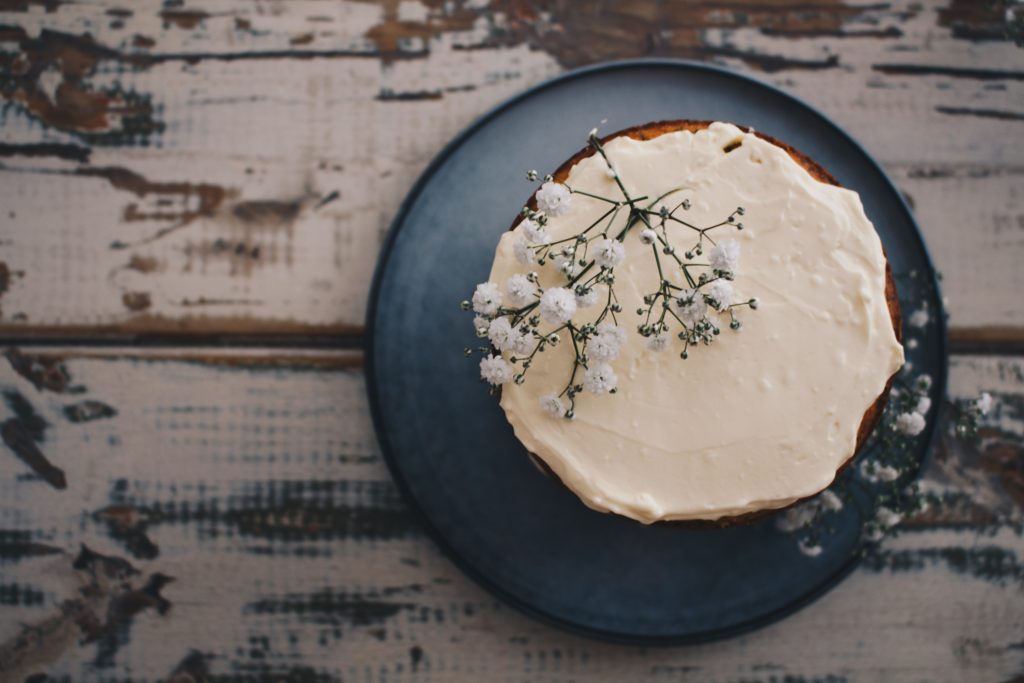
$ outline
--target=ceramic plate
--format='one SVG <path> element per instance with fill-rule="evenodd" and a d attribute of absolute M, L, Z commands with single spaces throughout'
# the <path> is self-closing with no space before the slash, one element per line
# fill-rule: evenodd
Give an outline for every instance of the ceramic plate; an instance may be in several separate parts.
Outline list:
<path fill-rule="evenodd" d="M 614 640 L 648 643 L 695 642 L 735 634 L 790 614 L 833 586 L 857 564 L 862 521 L 873 514 L 867 498 L 837 514 L 823 554 L 810 559 L 799 552 L 793 537 L 777 531 L 772 520 L 724 530 L 685 530 L 637 523 L 586 509 L 572 493 L 537 470 L 478 377 L 477 361 L 464 358 L 461 349 L 474 343 L 470 319 L 458 306 L 488 274 L 496 242 L 534 187 L 523 179 L 526 168 L 549 172 L 584 145 L 586 133 L 604 118 L 603 133 L 662 119 L 713 119 L 748 125 L 787 142 L 817 160 L 844 185 L 860 193 L 868 215 L 878 229 L 895 273 L 918 272 L 930 285 L 903 306 L 918 306 L 923 295 L 932 310 L 941 310 L 931 262 L 910 211 L 889 179 L 865 150 L 820 112 L 777 88 L 724 69 L 684 61 L 646 60 L 611 63 L 568 73 L 509 100 L 471 126 L 444 149 L 413 188 L 394 221 L 378 265 L 368 309 L 367 384 L 379 442 L 395 480 L 438 544 L 468 575 L 522 610 L 566 628 Z M 908 355 L 916 369 L 933 375 L 936 395 L 944 395 L 946 367 L 945 330 L 941 321 L 931 326 Z M 923 459 L 934 427 L 930 424 L 919 454 Z"/>

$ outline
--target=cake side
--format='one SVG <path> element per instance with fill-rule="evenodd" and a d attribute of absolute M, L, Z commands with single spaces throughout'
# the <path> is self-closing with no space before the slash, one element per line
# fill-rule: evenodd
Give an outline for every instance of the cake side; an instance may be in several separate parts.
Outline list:
<path fill-rule="evenodd" d="M 604 137 L 602 142 L 607 143 L 619 137 L 626 137 L 636 140 L 652 140 L 666 134 L 682 131 L 696 133 L 709 127 L 712 121 L 682 121 L 658 122 L 623 130 Z M 856 432 L 856 441 L 853 451 L 833 474 L 849 464 L 874 429 L 884 409 L 892 379 L 891 375 L 883 390 L 863 414 Z M 817 182 L 839 187 L 839 183 L 816 161 L 783 142 L 755 131 L 757 137 L 784 151 Z M 901 338 L 900 314 L 895 287 L 890 268 L 885 262 L 885 301 L 891 325 L 898 342 Z M 585 148 L 563 163 L 553 175 L 555 182 L 565 182 L 575 166 L 595 153 L 594 148 Z M 805 498 L 801 497 L 786 504 L 755 510 L 741 514 L 721 516 L 712 523 L 720 525 L 751 519 L 792 504 Z M 559 476 L 543 457 L 538 457 L 538 461 L 552 474 Z M 527 205 L 536 208 L 536 198 L 532 195 Z M 512 226 L 513 230 L 523 218 L 518 217 Z M 593 507 L 586 497 L 579 495 L 585 502 Z M 742 145 L 742 139 L 738 137 L 736 147 Z M 728 143 L 723 151 L 732 152 Z M 750 133 L 749 129 L 736 127 L 741 131 Z"/>

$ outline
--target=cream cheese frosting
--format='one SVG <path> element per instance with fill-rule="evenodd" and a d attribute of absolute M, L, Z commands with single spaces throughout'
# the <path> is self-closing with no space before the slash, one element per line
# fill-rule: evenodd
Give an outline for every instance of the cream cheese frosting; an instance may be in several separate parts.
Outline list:
<path fill-rule="evenodd" d="M 630 195 L 656 197 L 679 186 L 691 204 L 685 219 L 701 226 L 716 223 L 739 206 L 745 207 L 744 230 L 728 234 L 742 245 L 742 258 L 734 286 L 739 299 L 758 298 L 758 311 L 743 310 L 741 331 L 724 328 L 716 343 L 691 350 L 687 359 L 678 357 L 684 343 L 674 337 L 668 352 L 653 353 L 635 330 L 644 293 L 657 290 L 658 277 L 650 252 L 633 229 L 625 238 L 625 260 L 616 269 L 615 291 L 624 308 L 618 320 L 630 333 L 614 365 L 619 379 L 617 394 L 579 394 L 573 420 L 550 416 L 540 406 L 540 397 L 564 387 L 574 358 L 571 346 L 563 343 L 536 356 L 524 385 L 504 385 L 500 403 L 519 440 L 590 507 L 643 521 L 713 519 L 784 506 L 825 489 L 854 450 L 862 417 L 903 362 L 903 350 L 896 338 L 885 299 L 886 263 L 881 243 L 855 192 L 817 181 L 784 150 L 730 124 L 717 122 L 698 132 L 678 131 L 641 142 L 621 135 L 605 144 L 606 152 Z M 570 187 L 613 198 L 621 198 L 603 158 L 595 154 L 573 165 L 566 182 Z M 551 219 L 546 228 L 555 241 L 575 234 L 606 211 L 606 203 L 576 194 L 565 214 Z M 499 242 L 489 279 L 497 284 L 524 270 L 514 256 L 515 232 L 506 233 Z M 553 266 L 534 267 L 544 288 L 565 285 Z"/>

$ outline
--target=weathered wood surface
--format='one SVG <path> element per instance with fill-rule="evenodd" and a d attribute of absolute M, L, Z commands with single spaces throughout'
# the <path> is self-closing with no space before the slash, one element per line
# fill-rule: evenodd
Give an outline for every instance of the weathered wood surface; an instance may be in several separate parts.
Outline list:
<path fill-rule="evenodd" d="M 290 335 L 359 333 L 374 259 L 387 225 L 414 178 L 450 137 L 493 104 L 564 69 L 605 59 L 667 54 L 709 60 L 754 73 L 810 101 L 846 127 L 880 159 L 913 202 L 945 279 L 957 339 L 1020 340 L 1024 335 L 1024 310 L 1017 304 L 1024 277 L 1017 266 L 1024 216 L 1020 191 L 1024 170 L 1024 52 L 1003 38 L 1002 11 L 966 1 L 877 3 L 788 0 L 710 3 L 641 0 L 565 2 L 246 2 L 227 0 L 196 5 L 108 0 L 82 4 L 53 1 L 0 4 L 0 124 L 0 334 L 11 335 L 119 333 L 204 334 L 271 332 Z"/>
<path fill-rule="evenodd" d="M 1023 275 L 1024 53 L 1004 39 L 1002 9 L 963 0 L 885 3 L 790 0 L 695 2 L 326 0 L 182 2 L 0 0 L 0 336 L 20 345 L 0 360 L 0 681 L 34 681 L 677 681 L 1020 681 L 1024 675 L 1024 443 Z M 913 205 L 945 280 L 954 336 L 963 346 L 1007 353 L 956 357 L 951 392 L 962 397 L 990 389 L 1000 400 L 977 445 L 942 440 L 926 478 L 957 496 L 952 507 L 908 522 L 877 556 L 823 599 L 781 623 L 737 639 L 694 648 L 642 649 L 599 644 L 545 627 L 504 606 L 460 574 L 423 535 L 386 474 L 370 427 L 358 352 L 246 348 L 259 344 L 359 342 L 368 282 L 386 227 L 413 180 L 450 136 L 497 102 L 566 69 L 610 58 L 677 55 L 730 65 L 782 86 L 833 116 L 881 160 Z M 170 343 L 221 337 L 229 348 L 100 348 L 90 344 L 113 335 L 156 337 Z M 38 340 L 88 344 L 40 351 Z"/>
<path fill-rule="evenodd" d="M 825 598 L 782 622 L 738 639 L 692 648 L 641 649 L 596 643 L 546 627 L 501 604 L 458 572 L 422 533 L 388 477 L 373 436 L 357 354 L 311 353 L 290 357 L 259 352 L 21 350 L 0 364 L 5 404 L 0 413 L 5 439 L 16 424 L 39 455 L 63 473 L 59 479 L 5 450 L 0 467 L 0 680 L 20 682 L 35 671 L 69 681 L 266 680 L 422 681 L 719 680 L 1009 681 L 1024 671 L 1024 542 L 1019 532 L 1024 506 L 1024 471 L 1019 456 L 1024 433 L 1024 357 L 961 356 L 952 367 L 954 395 L 991 391 L 1000 401 L 974 448 L 945 439 L 925 480 L 961 497 L 949 510 L 906 523 L 904 531 Z M 121 588 L 103 572 L 127 572 L 130 589 Z"/>

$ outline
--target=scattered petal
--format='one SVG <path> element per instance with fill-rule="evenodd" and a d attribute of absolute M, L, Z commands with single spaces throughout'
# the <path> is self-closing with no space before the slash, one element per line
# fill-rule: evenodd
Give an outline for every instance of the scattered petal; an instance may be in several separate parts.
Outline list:
<path fill-rule="evenodd" d="M 930 317 L 927 310 L 922 308 L 913 312 L 908 318 L 908 322 L 912 327 L 921 328 L 928 324 Z"/>
<path fill-rule="evenodd" d="M 818 542 L 812 542 L 806 539 L 801 539 L 798 543 L 798 548 L 801 553 L 809 557 L 815 557 L 821 554 L 823 550 L 823 546 Z"/>
<path fill-rule="evenodd" d="M 926 420 L 921 414 L 914 412 L 900 414 L 896 419 L 896 426 L 899 431 L 910 436 L 915 436 L 921 433 L 924 429 L 926 425 Z"/>
<path fill-rule="evenodd" d="M 895 481 L 899 476 L 899 470 L 892 466 L 888 465 L 884 465 L 876 467 L 873 475 L 875 481 L 888 482 Z"/>
<path fill-rule="evenodd" d="M 779 516 L 775 520 L 776 527 L 781 531 L 789 533 L 803 527 L 813 520 L 819 511 L 819 507 L 816 501 L 812 500 L 794 506 L 787 509 Z"/>
<path fill-rule="evenodd" d="M 914 412 L 918 413 L 924 416 L 929 412 L 931 405 L 931 399 L 927 396 L 922 396 L 915 407 Z"/>
<path fill-rule="evenodd" d="M 843 501 L 835 492 L 827 489 L 821 493 L 820 500 L 822 508 L 831 511 L 840 511 L 843 507 Z"/>
<path fill-rule="evenodd" d="M 976 403 L 978 409 L 981 415 L 986 415 L 992 408 L 994 404 L 994 399 L 989 393 L 983 392 L 977 400 Z"/>
<path fill-rule="evenodd" d="M 885 529 L 891 528 L 899 524 L 903 517 L 901 514 L 885 506 L 880 506 L 876 513 L 876 521 Z"/>

